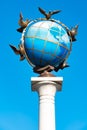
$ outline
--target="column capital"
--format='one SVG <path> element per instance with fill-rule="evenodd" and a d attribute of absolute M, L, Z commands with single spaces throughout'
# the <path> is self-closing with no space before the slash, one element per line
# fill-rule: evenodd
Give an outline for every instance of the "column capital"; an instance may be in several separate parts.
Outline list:
<path fill-rule="evenodd" d="M 31 77 L 31 79 L 32 91 L 38 91 L 39 87 L 44 86 L 50 85 L 54 85 L 56 87 L 56 91 L 61 91 L 62 89 L 62 87 L 63 77 Z"/>

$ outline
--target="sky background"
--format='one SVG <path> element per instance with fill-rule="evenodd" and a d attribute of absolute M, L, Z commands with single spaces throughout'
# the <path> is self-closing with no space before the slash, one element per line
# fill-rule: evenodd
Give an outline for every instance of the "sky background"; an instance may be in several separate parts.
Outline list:
<path fill-rule="evenodd" d="M 34 74 L 31 67 L 25 59 L 22 63 L 19 60 L 19 56 L 15 55 L 9 46 L 10 43 L 16 46 L 19 44 L 21 36 L 22 35 L 15 30 L 19 27 L 18 23 L 19 17 L 19 13 L 22 12 L 25 18 L 34 19 L 38 18 L 42 16 L 38 10 L 39 6 L 48 11 L 51 10 L 61 9 L 62 11 L 61 13 L 53 16 L 53 18 L 61 21 L 69 27 L 76 26 L 74 25 L 79 24 L 79 28 L 77 37 L 77 41 L 73 45 L 72 52 L 68 60 L 69 65 L 70 63 L 70 67 L 62 71 L 61 70 L 57 73 L 53 72 L 56 76 L 63 76 L 64 79 L 62 88 L 62 92 L 56 94 L 56 130 L 87 130 L 87 74 L 87 39 L 86 41 L 87 35 L 87 0 L 71 0 L 73 1 L 67 0 L 0 0 L 0 56 L 0 130 L 38 130 L 38 94 L 31 91 L 31 83 L 30 78 L 38 75 Z"/>

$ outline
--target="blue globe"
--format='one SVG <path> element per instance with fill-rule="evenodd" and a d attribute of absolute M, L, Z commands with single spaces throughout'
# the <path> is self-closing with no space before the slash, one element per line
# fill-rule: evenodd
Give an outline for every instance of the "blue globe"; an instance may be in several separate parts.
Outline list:
<path fill-rule="evenodd" d="M 50 65 L 55 67 L 59 65 L 65 60 L 66 60 L 68 56 L 70 53 L 71 48 L 71 44 L 70 39 L 66 31 L 63 26 L 58 23 L 53 21 L 47 20 L 39 21 L 41 20 L 35 20 L 37 21 L 30 22 L 25 31 L 24 36 L 24 46 L 27 58 L 31 65 L 42 67 L 47 66 L 45 65 Z"/>

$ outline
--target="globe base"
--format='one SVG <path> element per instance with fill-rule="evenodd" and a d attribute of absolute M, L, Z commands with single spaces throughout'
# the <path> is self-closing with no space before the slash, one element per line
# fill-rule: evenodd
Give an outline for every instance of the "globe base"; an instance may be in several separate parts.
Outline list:
<path fill-rule="evenodd" d="M 36 73 L 41 74 L 45 72 L 50 72 L 54 70 L 54 67 L 50 65 L 46 65 L 48 66 L 42 67 L 37 66 L 33 68 L 33 71 Z"/>
<path fill-rule="evenodd" d="M 49 72 L 45 71 L 41 74 L 40 75 L 39 77 L 57 77 Z"/>

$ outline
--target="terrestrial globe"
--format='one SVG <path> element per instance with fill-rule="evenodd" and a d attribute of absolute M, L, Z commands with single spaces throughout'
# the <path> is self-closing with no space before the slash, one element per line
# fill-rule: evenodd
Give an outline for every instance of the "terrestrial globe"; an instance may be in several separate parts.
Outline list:
<path fill-rule="evenodd" d="M 29 62 L 32 66 L 36 66 L 43 67 L 49 65 L 56 67 L 60 65 L 64 60 L 66 60 L 70 53 L 71 49 L 71 44 L 70 39 L 64 27 L 60 24 L 54 21 L 48 20 L 38 20 L 30 22 L 26 29 L 24 33 L 24 46 L 26 54 L 26 56 Z"/>

